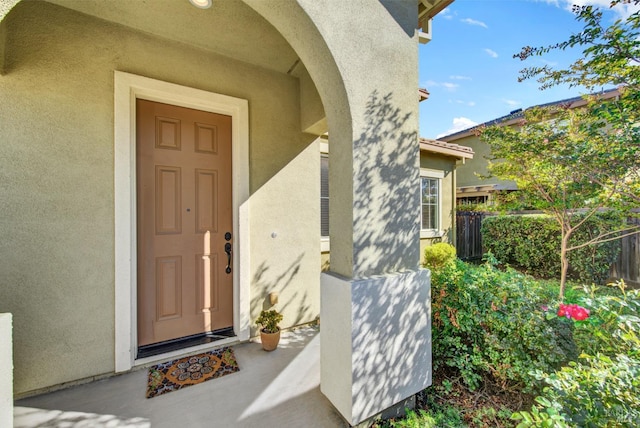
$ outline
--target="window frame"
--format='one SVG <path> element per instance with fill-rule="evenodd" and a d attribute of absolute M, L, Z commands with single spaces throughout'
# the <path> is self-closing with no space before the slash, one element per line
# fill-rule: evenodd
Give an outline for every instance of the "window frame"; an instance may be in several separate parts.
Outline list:
<path fill-rule="evenodd" d="M 440 238 L 444 236 L 444 232 L 442 228 L 442 207 L 443 203 L 442 192 L 442 182 L 445 176 L 444 171 L 432 170 L 433 169 L 420 168 L 420 180 L 419 184 L 420 188 L 420 238 Z M 422 180 L 425 179 L 437 180 L 438 189 L 436 214 L 437 216 L 437 228 L 433 229 L 424 229 L 422 221 L 423 217 L 423 210 L 424 206 L 422 202 Z"/>

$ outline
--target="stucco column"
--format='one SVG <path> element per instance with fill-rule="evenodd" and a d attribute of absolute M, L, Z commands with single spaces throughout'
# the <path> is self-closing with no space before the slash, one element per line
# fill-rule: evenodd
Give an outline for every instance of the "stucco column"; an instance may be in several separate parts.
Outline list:
<path fill-rule="evenodd" d="M 428 271 L 419 269 L 419 214 L 418 73 L 417 0 L 295 0 L 244 0 L 277 28 L 296 50 L 317 87 L 327 114 L 331 153 L 329 162 L 331 270 L 321 278 L 321 390 L 350 424 L 355 425 L 410 397 L 431 383 L 430 279 Z"/>
<path fill-rule="evenodd" d="M 329 51 L 330 57 L 322 60 L 335 65 L 335 71 L 323 63 L 318 70 L 313 63 L 319 57 L 312 52 L 309 58 L 298 50 L 320 92 L 328 118 L 331 151 L 329 178 L 330 194 L 331 271 L 348 278 L 363 278 L 417 268 L 420 260 L 418 236 L 419 230 L 419 184 L 418 107 L 416 92 L 418 86 L 417 39 L 417 2 L 412 0 L 400 1 L 365 0 L 344 2 L 339 0 L 324 2 L 300 0 L 300 4 L 309 17 Z M 335 72 L 339 74 L 340 84 L 336 85 L 326 77 Z"/>

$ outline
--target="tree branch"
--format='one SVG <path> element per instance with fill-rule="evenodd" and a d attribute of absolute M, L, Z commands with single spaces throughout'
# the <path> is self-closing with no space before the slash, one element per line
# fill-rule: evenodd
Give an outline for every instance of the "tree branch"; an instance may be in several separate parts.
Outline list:
<path fill-rule="evenodd" d="M 639 227 L 627 228 L 602 234 L 584 243 L 567 248 L 567 251 L 571 251 L 591 245 L 598 244 L 624 238 L 625 237 L 640 234 L 640 225 Z M 605 239 L 602 239 L 603 237 L 622 232 L 626 230 L 633 230 L 636 229 L 635 231 L 631 232 Z"/>

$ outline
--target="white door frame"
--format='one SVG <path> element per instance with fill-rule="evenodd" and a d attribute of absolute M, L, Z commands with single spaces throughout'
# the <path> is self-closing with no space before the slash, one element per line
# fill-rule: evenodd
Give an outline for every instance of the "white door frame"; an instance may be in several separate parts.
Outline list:
<path fill-rule="evenodd" d="M 136 99 L 139 98 L 231 116 L 232 120 L 232 176 L 233 232 L 233 291 L 233 325 L 236 336 L 232 341 L 248 340 L 250 325 L 249 200 L 249 131 L 248 100 L 241 99 L 174 84 L 123 72 L 115 71 L 114 82 L 114 183 L 115 221 L 115 372 L 128 371 L 138 364 L 145 364 L 150 359 L 136 360 L 137 346 L 137 295 L 136 188 Z M 169 357 L 172 353 L 152 358 L 159 359 Z"/>

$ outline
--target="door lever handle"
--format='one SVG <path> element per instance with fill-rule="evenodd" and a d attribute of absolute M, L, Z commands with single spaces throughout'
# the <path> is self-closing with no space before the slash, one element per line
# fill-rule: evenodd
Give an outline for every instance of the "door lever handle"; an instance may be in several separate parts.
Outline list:
<path fill-rule="evenodd" d="M 230 274 L 232 271 L 231 264 L 232 252 L 232 248 L 231 244 L 227 242 L 225 245 L 225 252 L 227 255 L 227 265 L 225 269 L 225 273 Z"/>

